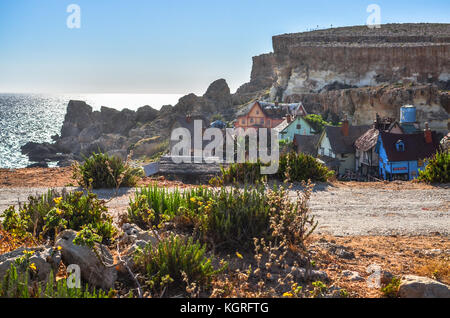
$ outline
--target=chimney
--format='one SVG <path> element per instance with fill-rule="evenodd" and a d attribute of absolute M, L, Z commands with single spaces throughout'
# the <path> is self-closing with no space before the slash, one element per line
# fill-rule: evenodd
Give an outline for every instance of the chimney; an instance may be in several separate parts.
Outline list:
<path fill-rule="evenodd" d="M 291 123 L 292 121 L 292 116 L 291 115 L 287 115 L 286 119 L 287 121 L 287 123 Z"/>
<path fill-rule="evenodd" d="M 186 116 L 186 122 L 189 123 L 191 122 L 191 116 L 192 115 L 188 114 Z"/>
<path fill-rule="evenodd" d="M 426 124 L 425 122 L 425 130 L 424 132 L 425 136 L 425 140 L 427 144 L 431 144 L 433 141 L 432 137 L 432 133 L 429 127 L 428 121 Z"/>
<path fill-rule="evenodd" d="M 349 122 L 347 118 L 343 121 L 342 125 L 341 130 L 342 135 L 345 136 L 349 136 Z"/>

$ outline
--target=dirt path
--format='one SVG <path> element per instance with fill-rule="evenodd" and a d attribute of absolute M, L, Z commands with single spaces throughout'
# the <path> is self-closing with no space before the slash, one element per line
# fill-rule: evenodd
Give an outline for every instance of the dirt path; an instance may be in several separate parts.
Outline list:
<path fill-rule="evenodd" d="M 385 189 L 378 187 L 365 187 L 317 186 L 313 194 L 309 205 L 319 224 L 316 234 L 326 234 L 338 236 L 391 235 L 433 235 L 438 233 L 444 236 L 450 236 L 450 188 L 402 189 Z M 47 188 L 0 188 L 0 211 L 4 210 L 10 206 L 25 202 L 28 196 L 46 192 Z M 130 196 L 134 195 L 134 189 L 122 189 L 117 197 L 113 197 L 114 191 L 108 190 L 95 191 L 101 198 L 109 200 L 108 207 L 111 213 L 115 216 L 126 212 Z M 295 197 L 295 192 L 291 192 L 290 196 Z"/>

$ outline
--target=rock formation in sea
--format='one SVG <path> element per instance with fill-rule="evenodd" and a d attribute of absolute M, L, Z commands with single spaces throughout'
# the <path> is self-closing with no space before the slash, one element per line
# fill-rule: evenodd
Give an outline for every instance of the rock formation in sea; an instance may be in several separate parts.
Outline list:
<path fill-rule="evenodd" d="M 22 153 L 28 156 L 31 162 L 37 162 L 39 166 L 46 166 L 48 162 L 57 162 L 61 166 L 70 165 L 72 160 L 80 160 L 94 152 L 102 151 L 125 159 L 132 150 L 136 158 L 145 156 L 149 157 L 167 148 L 167 141 L 170 135 L 172 125 L 177 117 L 189 115 L 193 116 L 200 115 L 210 119 L 213 115 L 219 114 L 228 120 L 232 120 L 234 116 L 234 111 L 229 87 L 224 79 L 219 79 L 211 84 L 203 96 L 192 94 L 182 97 L 175 106 L 168 105 L 164 106 L 158 111 L 149 106 L 144 106 L 135 111 L 125 109 L 121 111 L 106 107 L 101 107 L 100 111 L 93 111 L 92 107 L 83 101 L 70 101 L 68 105 L 60 136 L 54 136 L 54 144 L 46 143 L 39 144 L 32 142 L 28 143 L 22 147 Z"/>

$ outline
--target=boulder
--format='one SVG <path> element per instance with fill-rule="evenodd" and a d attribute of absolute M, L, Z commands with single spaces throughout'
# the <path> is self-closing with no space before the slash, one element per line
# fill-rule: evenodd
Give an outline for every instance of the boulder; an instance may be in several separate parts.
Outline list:
<path fill-rule="evenodd" d="M 398 294 L 400 298 L 450 298 L 450 286 L 444 284 L 435 280 L 429 278 L 411 275 L 406 276 L 402 277 L 401 282 L 399 289 Z"/>
<path fill-rule="evenodd" d="M 66 266 L 73 264 L 76 264 L 80 266 L 81 274 L 81 278 L 90 285 L 108 290 L 108 289 L 112 288 L 117 278 L 117 271 L 114 265 L 113 257 L 106 246 L 99 244 L 95 245 L 98 254 L 88 247 L 76 245 L 72 242 L 78 233 L 72 230 L 66 230 L 57 236 L 55 246 L 61 246 L 62 260 Z"/>
<path fill-rule="evenodd" d="M 140 107 L 136 112 L 136 116 L 137 122 L 144 123 L 152 121 L 157 117 L 159 113 L 158 110 L 156 110 L 149 106 L 142 106 L 144 107 Z"/>
<path fill-rule="evenodd" d="M 58 270 L 61 259 L 61 253 L 56 249 L 52 247 L 40 246 L 41 247 L 27 248 L 20 248 L 5 254 L 0 255 L 0 282 L 12 265 L 10 264 L 15 264 L 18 259 L 24 256 L 24 251 L 34 252 L 29 260 L 29 264 L 34 264 L 36 268 L 37 273 L 37 277 L 39 281 L 47 281 L 47 280 L 52 270 L 55 274 Z M 19 271 L 21 269 L 16 267 Z"/>
<path fill-rule="evenodd" d="M 146 243 L 150 243 L 154 246 L 158 245 L 158 240 L 153 233 L 149 231 L 145 231 L 139 228 L 137 225 L 133 224 L 125 223 L 122 227 L 123 232 L 124 230 L 124 235 L 122 239 L 123 243 L 128 244 L 132 244 L 136 242 L 137 241 L 143 241 Z"/>
<path fill-rule="evenodd" d="M 76 127 L 80 131 L 92 125 L 93 121 L 93 116 L 92 107 L 88 105 L 83 101 L 71 100 L 68 105 L 64 123 L 72 123 L 70 130 Z M 65 135 L 68 131 L 62 132 L 62 137 L 70 136 L 74 136 L 74 134 Z M 70 128 L 65 128 L 68 129 Z"/>
<path fill-rule="evenodd" d="M 294 266 L 292 267 L 291 268 L 291 272 L 295 279 L 300 282 L 311 281 L 320 281 L 325 282 L 329 281 L 329 278 L 326 272 L 318 270 L 311 270 L 308 276 L 305 268 L 303 268 Z"/>
<path fill-rule="evenodd" d="M 144 231 L 134 224 L 125 223 L 122 227 L 124 234 L 121 239 L 121 243 L 127 245 L 131 245 L 126 251 L 125 255 L 122 258 L 125 263 L 132 271 L 136 270 L 134 259 L 137 249 L 143 249 L 150 243 L 154 247 L 156 247 L 159 241 L 154 235 L 154 234 L 148 231 Z M 119 272 L 122 274 L 127 274 L 128 272 L 126 268 L 123 264 L 119 264 Z"/>
<path fill-rule="evenodd" d="M 344 270 L 342 273 L 342 275 L 351 281 L 364 281 L 366 280 L 362 277 L 361 277 L 359 273 L 355 271 Z"/>

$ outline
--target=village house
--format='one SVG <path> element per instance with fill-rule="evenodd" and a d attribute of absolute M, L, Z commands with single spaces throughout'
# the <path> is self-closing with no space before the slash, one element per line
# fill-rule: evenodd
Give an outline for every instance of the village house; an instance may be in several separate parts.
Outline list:
<path fill-rule="evenodd" d="M 426 123 L 426 128 L 424 132 L 416 134 L 396 134 L 385 132 L 380 132 L 378 138 L 376 149 L 379 157 L 379 175 L 386 180 L 411 180 L 417 178 L 420 170 L 423 170 L 427 164 L 426 159 L 434 155 L 439 150 L 439 137 L 436 132 L 431 131 Z"/>
<path fill-rule="evenodd" d="M 278 131 L 280 140 L 284 140 L 291 143 L 294 139 L 295 135 L 311 136 L 317 134 L 317 133 L 303 116 L 298 116 L 294 118 L 292 116 L 288 115 L 284 121 L 274 129 Z"/>
<path fill-rule="evenodd" d="M 325 128 L 321 135 L 317 144 L 318 155 L 325 163 L 329 162 L 333 164 L 333 167 L 327 165 L 334 170 L 340 175 L 344 175 L 348 171 L 354 171 L 355 167 L 355 141 L 371 127 L 367 125 L 361 126 L 351 126 L 348 120 L 345 119 L 341 127 L 329 126 L 325 126 Z M 336 169 L 336 159 L 340 161 Z"/>
<path fill-rule="evenodd" d="M 262 128 L 266 128 L 271 129 L 276 127 L 282 123 L 288 115 L 295 116 L 304 116 L 307 114 L 302 104 L 285 104 L 271 103 L 259 101 L 251 103 L 245 107 L 237 114 L 237 118 L 235 122 L 235 128 L 241 128 L 245 129 L 253 128 L 257 129 Z"/>
<path fill-rule="evenodd" d="M 371 176 L 378 175 L 379 169 L 379 160 L 376 148 L 380 131 L 398 135 L 420 133 L 419 124 L 416 120 L 416 107 L 409 105 L 401 107 L 400 112 L 400 121 L 389 118 L 381 118 L 377 113 L 377 115 L 372 128 L 367 131 L 355 141 L 355 171 L 364 176 Z"/>

